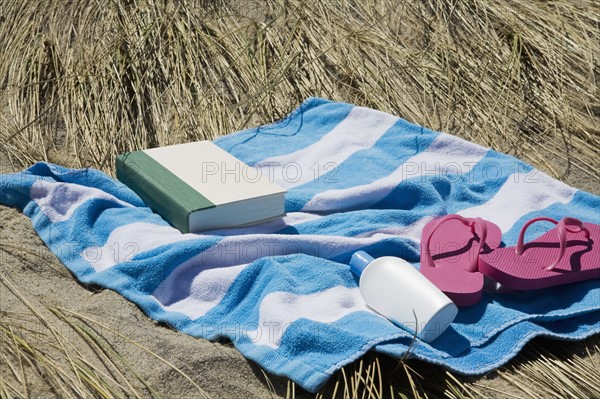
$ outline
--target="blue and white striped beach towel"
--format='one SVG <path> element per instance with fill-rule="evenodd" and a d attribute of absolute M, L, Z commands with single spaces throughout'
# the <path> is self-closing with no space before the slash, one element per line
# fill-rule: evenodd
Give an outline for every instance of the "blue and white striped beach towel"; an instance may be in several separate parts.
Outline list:
<path fill-rule="evenodd" d="M 311 97 L 283 121 L 221 137 L 215 143 L 238 158 L 268 174 L 272 180 L 287 188 L 286 217 L 254 226 L 195 234 L 182 234 L 157 216 L 128 188 L 95 169 L 74 170 L 41 162 L 20 173 L 0 177 L 0 203 L 22 209 L 47 245 L 80 281 L 113 289 L 141 307 L 151 318 L 163 321 L 188 334 L 209 339 L 227 337 L 241 353 L 272 373 L 287 376 L 312 392 L 319 389 L 334 372 L 371 349 L 397 357 L 405 356 L 413 336 L 366 308 L 347 264 L 353 251 L 361 249 L 376 257 L 389 255 L 402 257 L 418 267 L 420 234 L 425 223 L 437 216 L 452 213 L 488 219 L 501 227 L 505 245 L 514 245 L 521 226 L 532 217 L 546 216 L 558 219 L 567 215 L 600 224 L 600 197 L 567 186 L 519 160 L 447 134 L 432 131 L 379 111 Z M 481 304 L 461 309 L 455 321 L 443 335 L 431 344 L 417 341 L 411 349 L 411 356 L 466 374 L 482 374 L 505 363 L 535 335 L 578 340 L 600 332 L 600 288 L 598 279 L 553 289 L 509 294 L 485 293 Z M 532 226 L 531 238 L 542 233 L 543 226 Z"/>

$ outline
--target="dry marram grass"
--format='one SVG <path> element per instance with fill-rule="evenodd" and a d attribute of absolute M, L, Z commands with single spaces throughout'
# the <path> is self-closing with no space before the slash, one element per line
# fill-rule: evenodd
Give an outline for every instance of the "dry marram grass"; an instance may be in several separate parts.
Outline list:
<path fill-rule="evenodd" d="M 600 175 L 598 151 L 600 142 L 598 86 L 600 43 L 598 6 L 592 1 L 406 1 L 274 1 L 260 2 L 206 1 L 196 2 L 157 0 L 112 2 L 3 0 L 0 6 L 0 131 L 1 153 L 17 169 L 42 159 L 73 167 L 95 167 L 112 174 L 115 155 L 123 151 L 209 138 L 279 119 L 310 95 L 381 109 L 427 127 L 448 132 L 516 156 L 573 185 L 573 179 L 594 191 Z M 101 335 L 94 334 L 87 319 L 25 300 L 23 311 L 46 325 L 44 336 L 20 328 L 19 315 L 0 308 L 0 356 L 10 378 L 0 380 L 0 397 L 28 397 L 27 370 L 38 373 L 51 391 L 66 397 L 151 395 L 154 388 L 147 385 Z M 503 396 L 488 385 L 442 373 L 435 385 L 405 364 L 385 369 L 376 356 L 346 367 L 324 392 L 342 397 L 421 396 L 477 397 L 481 395 Z M 559 358 L 538 346 L 530 347 L 522 363 L 500 372 L 497 377 L 527 396 L 598 396 L 596 344 L 587 345 L 590 355 Z M 83 356 L 55 331 L 54 322 L 74 331 L 97 355 L 103 366 Z M 294 384 L 289 383 L 287 396 L 297 395 Z M 405 385 L 388 382 L 390 374 Z M 2 276 L 4 287 L 11 282 Z"/>

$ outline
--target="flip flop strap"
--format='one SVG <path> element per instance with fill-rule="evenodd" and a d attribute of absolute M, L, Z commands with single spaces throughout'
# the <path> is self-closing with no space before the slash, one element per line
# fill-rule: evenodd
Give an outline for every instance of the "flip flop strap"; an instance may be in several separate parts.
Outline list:
<path fill-rule="evenodd" d="M 479 241 L 479 247 L 477 253 L 478 254 L 484 242 L 487 235 L 487 228 L 482 218 L 477 218 L 471 221 L 457 214 L 447 215 L 438 220 L 432 229 L 427 241 L 425 244 L 426 254 L 427 260 L 429 265 L 435 265 L 435 263 L 431 253 L 430 246 L 431 240 L 436 230 L 443 224 L 449 220 L 458 220 L 467 226 L 470 227 L 472 232 L 474 233 L 475 227 L 474 229 L 475 224 L 480 224 L 482 231 L 482 236 Z M 467 271 L 472 272 L 476 271 L 478 262 L 476 256 L 470 263 L 467 268 Z"/>
<path fill-rule="evenodd" d="M 479 244 L 476 254 L 473 260 L 470 264 L 467 270 L 470 272 L 478 271 L 478 256 L 486 241 L 487 237 L 487 225 L 485 220 L 479 217 L 478 217 L 473 220 L 472 225 L 472 230 L 475 234 L 475 225 L 479 225 L 481 229 L 481 233 L 478 244 Z"/>
<path fill-rule="evenodd" d="M 544 217 L 538 217 L 540 218 L 535 218 L 527 222 L 523 227 L 520 232 L 516 249 L 517 255 L 522 255 L 525 249 L 524 238 L 526 230 L 534 223 L 540 221 L 547 221 L 555 224 L 559 242 L 559 252 L 554 262 L 545 268 L 547 270 L 553 270 L 557 264 L 561 261 L 566 251 L 566 237 L 568 232 L 573 233 L 584 232 L 587 239 L 589 239 L 590 235 L 589 231 L 583 226 L 583 222 L 576 218 L 566 217 L 559 222 L 553 219 Z M 569 229 L 569 226 L 573 226 L 578 229 Z"/>

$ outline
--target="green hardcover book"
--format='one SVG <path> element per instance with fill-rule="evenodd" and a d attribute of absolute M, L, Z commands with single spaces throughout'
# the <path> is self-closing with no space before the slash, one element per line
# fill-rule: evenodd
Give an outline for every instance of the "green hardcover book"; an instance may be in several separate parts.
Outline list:
<path fill-rule="evenodd" d="M 284 215 L 284 197 L 286 190 L 269 180 L 268 172 L 264 176 L 260 171 L 249 166 L 209 141 L 201 141 L 125 153 L 118 156 L 116 164 L 117 178 L 133 190 L 156 212 L 184 233 L 239 226 L 255 223 Z"/>

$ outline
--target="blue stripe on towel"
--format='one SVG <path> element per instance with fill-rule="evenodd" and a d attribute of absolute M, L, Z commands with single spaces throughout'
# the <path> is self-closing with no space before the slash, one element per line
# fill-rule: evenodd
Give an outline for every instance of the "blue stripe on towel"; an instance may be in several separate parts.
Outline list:
<path fill-rule="evenodd" d="M 0 176 L 0 203 L 22 209 L 42 239 L 80 281 L 109 287 L 140 306 L 148 315 L 189 334 L 210 339 L 226 337 L 246 356 L 268 371 L 289 377 L 311 392 L 317 390 L 339 368 L 372 349 L 398 357 L 405 355 L 413 337 L 406 331 L 395 326 L 365 306 L 347 263 L 353 251 L 363 248 L 375 256 L 401 256 L 418 268 L 420 234 L 424 225 L 434 217 L 450 213 L 485 218 L 501 226 L 504 244 L 513 245 L 522 225 L 532 217 L 549 216 L 558 219 L 567 215 L 599 223 L 600 197 L 567 186 L 516 159 L 444 133 L 433 132 L 381 112 L 320 99 L 309 99 L 282 122 L 225 136 L 214 142 L 245 162 L 264 168 L 271 159 L 279 162 L 277 178 L 289 189 L 286 199 L 287 217 L 257 225 L 183 235 L 150 211 L 131 190 L 101 172 L 91 169 L 73 170 L 41 162 L 21 173 Z M 461 309 L 453 325 L 431 345 L 420 341 L 411 349 L 411 356 L 466 374 L 482 374 L 509 361 L 534 335 L 578 340 L 600 331 L 600 287 L 597 280 L 552 289 L 506 294 L 485 293 L 479 305 Z M 281 175 L 290 164 L 308 174 L 294 182 L 291 175 Z M 534 225 L 529 236 L 534 237 L 548 227 Z M 335 159 L 335 170 L 321 167 Z"/>

